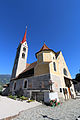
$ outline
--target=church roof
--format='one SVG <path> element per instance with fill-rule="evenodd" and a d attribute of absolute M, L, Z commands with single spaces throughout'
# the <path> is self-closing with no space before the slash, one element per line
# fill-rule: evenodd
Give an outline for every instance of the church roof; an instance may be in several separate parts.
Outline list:
<path fill-rule="evenodd" d="M 24 36 L 22 41 L 21 42 L 22 45 L 26 40 L 27 28 L 26 28 Z"/>
<path fill-rule="evenodd" d="M 38 61 L 34 62 L 28 65 L 28 67 L 25 67 L 27 68 L 23 71 L 27 71 L 35 67 L 37 63 L 37 62 Z"/>
<path fill-rule="evenodd" d="M 44 44 L 40 50 L 35 54 L 37 58 L 37 54 L 42 51 L 51 51 L 55 53 L 57 52 L 55 52 L 51 49 L 47 47 L 47 46 L 44 42 Z"/>
<path fill-rule="evenodd" d="M 45 43 L 44 44 L 40 50 L 40 51 L 45 50 L 49 50 L 49 49 Z"/>
<path fill-rule="evenodd" d="M 33 68 L 36 66 L 37 62 L 38 61 L 34 62 L 30 64 L 26 63 L 26 69 L 15 78 L 11 79 L 14 80 L 19 79 L 23 77 L 23 78 L 28 77 L 29 77 L 29 70 L 35 69 Z M 24 75 L 25 73 L 25 77 Z M 27 75 L 27 73 L 28 73 L 28 74 Z"/>
<path fill-rule="evenodd" d="M 37 62 L 38 61 L 34 62 L 30 64 L 26 63 L 26 69 L 21 73 L 19 74 L 21 74 L 27 71 L 32 69 L 36 66 Z"/>
<path fill-rule="evenodd" d="M 56 52 L 56 58 L 57 58 L 61 51 L 57 51 L 59 52 Z"/>
<path fill-rule="evenodd" d="M 29 67 L 30 64 L 28 63 L 26 63 L 26 68 Z"/>

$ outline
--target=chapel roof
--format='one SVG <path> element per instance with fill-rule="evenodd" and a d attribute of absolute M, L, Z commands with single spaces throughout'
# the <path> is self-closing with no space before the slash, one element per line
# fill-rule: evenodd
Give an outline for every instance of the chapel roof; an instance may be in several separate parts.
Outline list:
<path fill-rule="evenodd" d="M 44 44 L 40 50 L 40 51 L 45 50 L 49 50 L 49 49 L 45 43 Z"/>
<path fill-rule="evenodd" d="M 56 59 L 60 53 L 60 51 L 56 52 L 49 48 L 48 47 L 45 43 L 44 44 L 40 50 L 35 54 L 37 59 L 37 54 L 42 51 L 51 51 L 55 53 Z"/>
<path fill-rule="evenodd" d="M 46 44 L 44 43 L 41 49 L 35 54 L 37 58 L 37 54 L 42 51 L 51 51 L 55 53 L 57 53 L 52 50 L 53 49 L 48 48 Z"/>

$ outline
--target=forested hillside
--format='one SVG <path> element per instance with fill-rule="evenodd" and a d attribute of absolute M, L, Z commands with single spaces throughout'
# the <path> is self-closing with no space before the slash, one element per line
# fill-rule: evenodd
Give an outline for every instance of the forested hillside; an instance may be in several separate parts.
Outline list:
<path fill-rule="evenodd" d="M 2 86 L 7 83 L 9 83 L 10 79 L 10 75 L 8 75 L 2 74 L 4 75 L 0 74 L 0 89 L 2 89 Z"/>

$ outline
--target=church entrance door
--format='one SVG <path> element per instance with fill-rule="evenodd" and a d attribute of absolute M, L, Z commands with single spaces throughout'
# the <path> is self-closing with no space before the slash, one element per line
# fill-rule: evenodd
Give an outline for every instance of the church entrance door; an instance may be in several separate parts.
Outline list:
<path fill-rule="evenodd" d="M 71 93 L 70 88 L 68 88 L 69 96 L 71 96 Z"/>

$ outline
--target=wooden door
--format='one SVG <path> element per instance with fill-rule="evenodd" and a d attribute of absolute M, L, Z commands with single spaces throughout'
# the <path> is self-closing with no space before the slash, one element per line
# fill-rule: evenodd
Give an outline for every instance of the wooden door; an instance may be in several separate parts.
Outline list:
<path fill-rule="evenodd" d="M 68 89 L 70 97 L 71 96 L 71 92 L 69 87 Z"/>

